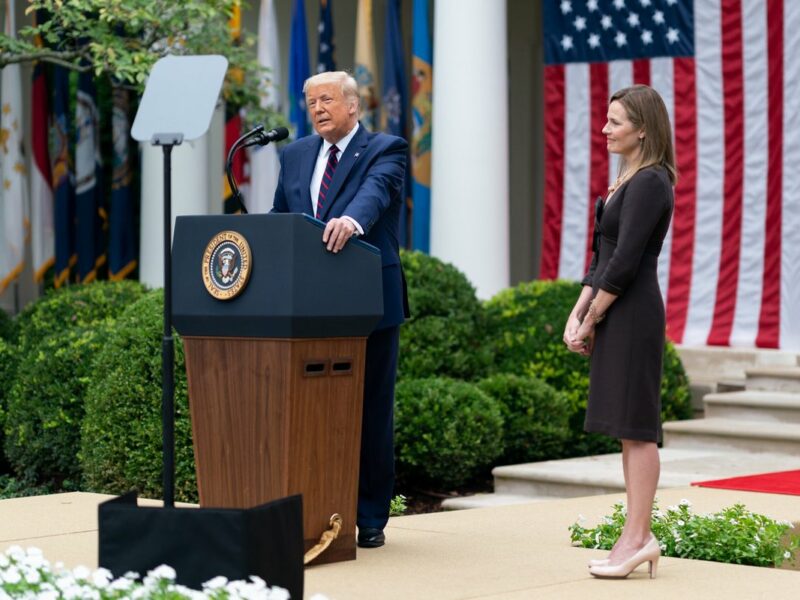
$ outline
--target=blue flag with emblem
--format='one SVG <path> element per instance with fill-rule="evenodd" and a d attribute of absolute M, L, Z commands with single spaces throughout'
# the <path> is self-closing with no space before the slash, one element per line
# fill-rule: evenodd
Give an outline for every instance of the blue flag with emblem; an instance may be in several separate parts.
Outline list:
<path fill-rule="evenodd" d="M 132 173 L 130 159 L 130 124 L 129 119 L 130 95 L 128 90 L 115 85 L 112 92 L 112 123 L 113 161 L 111 202 L 109 220 L 109 280 L 122 280 L 134 270 L 137 264 L 136 237 L 132 191 Z"/>
<path fill-rule="evenodd" d="M 411 147 L 413 181 L 412 186 L 412 248 L 429 253 L 430 245 L 431 161 L 432 137 L 432 62 L 433 58 L 429 19 L 429 0 L 414 0 L 413 10 L 412 109 L 413 132 Z"/>
<path fill-rule="evenodd" d="M 332 10 L 332 0 L 320 0 L 320 18 L 318 26 L 318 57 L 316 69 L 317 73 L 336 70 L 334 54 L 335 46 L 333 33 Z"/>
<path fill-rule="evenodd" d="M 289 74 L 289 84 L 288 88 L 289 100 L 289 119 L 295 131 L 295 139 L 309 135 L 310 129 L 303 91 L 304 82 L 309 76 L 309 61 L 304 4 L 304 0 L 295 0 L 291 28 Z"/>
<path fill-rule="evenodd" d="M 49 150 L 54 200 L 55 264 L 54 286 L 59 287 L 67 283 L 70 279 L 71 270 L 76 261 L 75 236 L 75 189 L 69 150 L 69 125 L 68 112 L 70 100 L 69 87 L 69 70 L 56 65 L 53 69 L 53 105 L 49 133 Z"/>
<path fill-rule="evenodd" d="M 98 268 L 105 264 L 104 239 L 103 225 L 106 219 L 106 214 L 102 197 L 100 144 L 99 137 L 99 112 L 97 108 L 97 96 L 95 84 L 91 72 L 79 74 L 76 108 L 75 172 L 76 176 L 76 237 L 78 282 L 87 283 L 97 279 Z"/>
<path fill-rule="evenodd" d="M 408 140 L 407 115 L 407 94 L 402 37 L 400 23 L 400 0 L 388 0 L 387 6 L 385 30 L 384 65 L 381 116 L 381 127 L 383 131 Z M 400 245 L 407 248 L 409 239 L 408 222 L 408 204 L 407 200 L 411 188 L 410 175 L 410 170 L 406 169 L 406 182 L 404 186 L 403 203 L 400 218 Z"/>

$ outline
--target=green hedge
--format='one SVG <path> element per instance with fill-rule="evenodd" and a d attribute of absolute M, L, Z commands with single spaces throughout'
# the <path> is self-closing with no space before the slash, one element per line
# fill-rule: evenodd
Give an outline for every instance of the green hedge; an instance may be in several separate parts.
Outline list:
<path fill-rule="evenodd" d="M 490 468 L 503 451 L 503 420 L 501 408 L 496 401 L 471 383 L 442 378 L 399 381 L 396 390 L 395 436 L 396 455 L 399 479 L 407 484 L 429 485 L 440 489 L 460 486 Z"/>
<path fill-rule="evenodd" d="M 104 347 L 97 356 L 94 377 L 86 393 L 86 413 L 81 430 L 81 445 L 80 458 L 86 487 L 92 491 L 117 494 L 134 489 L 147 497 L 162 497 L 161 366 L 161 345 L 163 329 L 163 292 L 159 290 L 149 293 L 133 304 L 118 317 Z M 175 333 L 175 405 L 176 409 L 175 432 L 175 498 L 180 501 L 197 502 L 197 496 L 183 348 L 179 337 Z"/>
<path fill-rule="evenodd" d="M 586 358 L 569 351 L 563 343 L 563 332 L 567 316 L 581 292 L 581 284 L 565 281 L 533 281 L 502 291 L 486 304 L 489 338 L 495 352 L 495 372 L 521 373 L 538 377 L 567 395 L 571 408 L 571 429 L 573 436 L 568 453 L 577 456 L 619 451 L 617 440 L 598 434 L 585 434 L 583 430 L 588 389 L 589 362 Z M 672 345 L 668 342 L 664 367 L 664 382 L 662 386 L 662 417 L 667 420 L 691 418 L 690 397 L 685 373 Z"/>
<path fill-rule="evenodd" d="M 2 451 L 5 441 L 4 430 L 6 418 L 6 412 L 7 396 L 13 383 L 15 377 L 14 372 L 16 364 L 16 360 L 13 346 L 10 345 L 0 338 L 0 474 L 8 472 L 10 468 L 4 453 Z"/>
<path fill-rule="evenodd" d="M 11 317 L 7 314 L 5 310 L 0 309 L 0 340 L 5 341 L 14 341 L 16 337 L 16 327 L 14 322 Z"/>
<path fill-rule="evenodd" d="M 40 366 L 39 346 L 52 336 L 60 336 L 70 329 L 89 329 L 102 322 L 119 314 L 123 309 L 144 292 L 144 287 L 135 281 L 118 282 L 97 282 L 85 285 L 72 285 L 48 292 L 45 296 L 30 304 L 10 324 L 4 312 L 0 320 L 0 327 L 6 340 L 5 346 L 0 347 L 0 423 L 0 445 L 5 448 L 11 443 L 10 452 L 18 457 L 16 469 L 19 473 L 23 466 L 18 441 L 6 441 L 3 431 L 8 425 L 4 420 L 4 414 L 7 410 L 8 396 L 16 385 L 21 373 L 30 373 L 32 362 Z M 53 381 L 45 384 L 49 394 L 44 401 L 51 409 L 58 405 L 70 405 L 74 401 L 67 395 L 57 400 L 53 395 L 60 384 L 66 389 L 75 389 L 75 385 L 84 385 L 68 379 L 74 375 L 74 371 L 66 369 L 61 372 L 65 379 L 60 383 Z M 25 473 L 40 478 L 54 476 L 57 480 L 75 473 L 71 468 L 65 473 L 49 468 L 54 464 L 52 460 L 41 462 L 37 459 L 33 464 L 24 468 Z M 21 391 L 22 395 L 30 402 L 31 412 L 40 415 L 42 423 L 60 422 L 67 417 L 57 414 L 45 417 L 43 412 L 48 408 L 38 406 L 37 395 Z M 15 422 L 18 434 L 27 438 L 38 430 Z M 6 469 L 5 457 L 0 462 L 0 468 Z M 27 382 L 23 385 L 34 386 L 39 383 Z M 53 439 L 49 439 L 41 443 L 49 445 Z M 68 462 L 72 457 L 62 459 Z"/>
<path fill-rule="evenodd" d="M 569 423 L 570 411 L 569 402 L 566 396 L 537 378 L 510 374 L 497 374 L 478 382 L 478 388 L 498 402 L 504 419 L 504 439 L 505 451 L 499 460 L 499 464 L 513 464 L 545 460 L 565 454 L 565 445 L 570 436 Z"/>
<path fill-rule="evenodd" d="M 398 375 L 399 379 L 414 379 L 437 376 L 444 376 L 459 379 L 476 379 L 485 375 L 491 361 L 491 350 L 482 343 L 484 332 L 483 308 L 475 294 L 475 290 L 464 274 L 451 265 L 423 253 L 403 251 L 401 257 L 407 282 L 411 318 L 401 327 Z"/>
<path fill-rule="evenodd" d="M 137 282 L 127 280 L 118 282 L 95 282 L 88 284 L 77 284 L 50 291 L 43 297 L 25 308 L 16 318 L 19 352 L 24 355 L 46 337 L 70 327 L 91 327 L 94 323 L 115 317 L 145 292 L 144 286 Z"/>
<path fill-rule="evenodd" d="M 24 481 L 39 484 L 52 482 L 59 485 L 80 480 L 80 470 L 77 458 L 80 436 L 80 428 L 84 413 L 84 396 L 89 383 L 96 375 L 92 368 L 92 362 L 102 347 L 108 334 L 108 324 L 96 324 L 92 329 L 76 328 L 66 329 L 42 340 L 20 363 L 15 383 L 8 396 L 5 429 L 5 453 L 17 476 Z"/>

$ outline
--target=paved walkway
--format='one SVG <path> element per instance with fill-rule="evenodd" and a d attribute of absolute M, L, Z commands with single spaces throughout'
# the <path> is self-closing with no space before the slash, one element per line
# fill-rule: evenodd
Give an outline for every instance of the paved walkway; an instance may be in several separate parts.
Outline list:
<path fill-rule="evenodd" d="M 648 580 L 645 566 L 624 581 L 596 580 L 587 575 L 586 561 L 603 553 L 570 547 L 567 527 L 582 513 L 590 526 L 610 512 L 612 504 L 623 496 L 618 494 L 548 501 L 530 505 L 508 506 L 392 518 L 387 529 L 388 545 L 377 550 L 359 550 L 358 560 L 308 568 L 305 575 L 307 596 L 320 591 L 332 600 L 433 599 L 564 599 L 641 598 L 656 599 L 695 598 L 713 599 L 794 598 L 800 585 L 800 571 L 737 566 L 709 562 L 661 558 L 657 580 Z M 51 562 L 61 561 L 68 565 L 97 566 L 96 505 L 108 496 L 77 493 L 0 501 L 0 550 L 14 544 L 40 547 Z M 800 524 L 800 496 L 771 495 L 696 488 L 660 489 L 658 496 L 662 508 L 688 498 L 697 512 L 711 512 L 741 501 L 751 510 Z"/>

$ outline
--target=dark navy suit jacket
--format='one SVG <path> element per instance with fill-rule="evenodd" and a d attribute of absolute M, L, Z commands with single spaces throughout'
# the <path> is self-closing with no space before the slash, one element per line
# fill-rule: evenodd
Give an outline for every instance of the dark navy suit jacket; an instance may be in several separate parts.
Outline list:
<path fill-rule="evenodd" d="M 327 202 L 320 217 L 324 221 L 348 215 L 359 223 L 364 231 L 363 240 L 377 247 L 381 253 L 383 280 L 384 316 L 375 329 L 397 326 L 402 323 L 407 315 L 407 300 L 400 262 L 398 237 L 400 214 L 403 203 L 403 187 L 407 156 L 407 142 L 401 138 L 381 133 L 369 132 L 360 124 L 358 130 L 339 159 L 327 196 Z M 311 179 L 322 142 L 321 136 L 312 135 L 293 142 L 283 149 L 280 159 L 281 168 L 272 211 L 313 214 L 310 192 Z"/>

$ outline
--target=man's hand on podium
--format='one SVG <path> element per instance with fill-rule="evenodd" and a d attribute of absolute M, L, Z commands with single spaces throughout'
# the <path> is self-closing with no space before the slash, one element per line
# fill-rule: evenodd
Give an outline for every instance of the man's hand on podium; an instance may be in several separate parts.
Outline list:
<path fill-rule="evenodd" d="M 337 254 L 344 246 L 347 242 L 356 232 L 356 227 L 350 219 L 344 218 L 332 218 L 326 225 L 323 235 L 322 240 L 327 246 L 327 250 Z"/>

